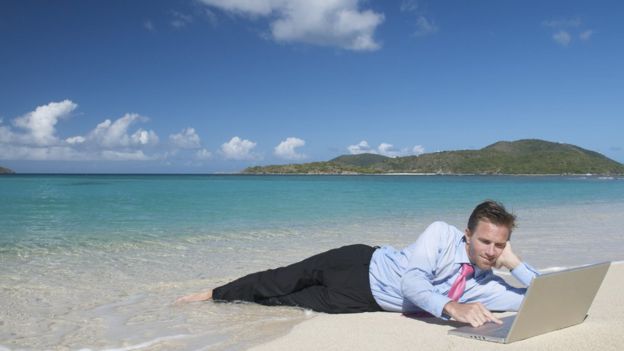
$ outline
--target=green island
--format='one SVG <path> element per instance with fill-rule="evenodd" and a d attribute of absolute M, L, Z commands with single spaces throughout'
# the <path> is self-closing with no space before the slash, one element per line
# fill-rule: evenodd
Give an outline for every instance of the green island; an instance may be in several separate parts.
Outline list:
<path fill-rule="evenodd" d="M 624 175 L 624 165 L 596 152 L 573 145 L 534 139 L 512 141 L 500 141 L 478 150 L 462 150 L 427 153 L 416 156 L 390 157 L 374 154 L 343 155 L 326 162 L 315 162 L 299 164 L 275 165 L 250 167 L 243 170 L 242 174 L 404 174 L 490 175 L 583 175 L 587 174 L 598 175 Z"/>
<path fill-rule="evenodd" d="M 0 166 L 0 174 L 14 174 L 15 172 L 13 170 L 3 167 Z"/>

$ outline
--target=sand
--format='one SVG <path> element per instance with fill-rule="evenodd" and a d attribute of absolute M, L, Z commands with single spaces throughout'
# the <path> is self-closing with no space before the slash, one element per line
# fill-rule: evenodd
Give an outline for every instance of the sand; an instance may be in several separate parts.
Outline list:
<path fill-rule="evenodd" d="M 273 351 L 290 350 L 451 350 L 624 350 L 624 264 L 620 263 L 612 265 L 590 309 L 588 318 L 582 324 L 506 345 L 447 335 L 447 331 L 462 324 L 453 321 L 448 322 L 435 318 L 414 319 L 405 317 L 400 314 L 383 312 L 342 315 L 320 314 L 294 327 L 290 333 L 280 338 L 252 348 L 253 351 L 269 350 Z M 504 317 L 510 313 L 499 314 Z"/>

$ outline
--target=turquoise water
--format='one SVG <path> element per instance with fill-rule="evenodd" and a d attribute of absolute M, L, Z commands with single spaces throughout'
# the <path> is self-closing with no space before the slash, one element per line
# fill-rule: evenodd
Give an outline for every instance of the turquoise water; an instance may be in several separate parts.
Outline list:
<path fill-rule="evenodd" d="M 92 240 L 103 241 L 129 241 L 160 238 L 171 240 L 181 236 L 208 233 L 234 233 L 248 230 L 315 225 L 320 221 L 331 223 L 344 223 L 366 220 L 466 212 L 482 199 L 491 198 L 503 201 L 510 209 L 579 204 L 624 202 L 624 180 L 570 177 L 472 177 L 358 176 L 283 176 L 103 175 L 28 175 L 0 177 L 0 223 L 0 244 L 4 248 L 13 246 L 72 245 Z"/>
<path fill-rule="evenodd" d="M 518 215 L 519 226 L 512 236 L 514 251 L 539 269 L 548 270 L 605 260 L 624 260 L 624 178 L 575 177 L 381 176 L 253 176 L 231 175 L 13 175 L 0 178 L 0 349 L 54 350 L 239 350 L 287 332 L 294 324 L 316 315 L 293 307 L 272 308 L 250 304 L 171 304 L 178 296 L 215 287 L 252 271 L 283 265 L 327 249 L 351 243 L 390 244 L 400 249 L 414 241 L 430 222 L 441 219 L 463 229 L 472 207 L 486 198 L 497 199 Z"/>

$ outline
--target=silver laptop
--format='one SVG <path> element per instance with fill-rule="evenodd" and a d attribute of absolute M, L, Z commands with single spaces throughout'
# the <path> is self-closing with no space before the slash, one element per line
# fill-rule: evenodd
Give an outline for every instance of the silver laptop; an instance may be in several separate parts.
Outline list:
<path fill-rule="evenodd" d="M 479 327 L 466 326 L 450 330 L 449 334 L 481 340 L 503 343 L 509 343 L 575 325 L 583 322 L 598 290 L 610 266 L 610 261 L 541 275 L 535 278 L 528 289 L 517 314 L 502 318 L 503 325 L 491 322 Z"/>

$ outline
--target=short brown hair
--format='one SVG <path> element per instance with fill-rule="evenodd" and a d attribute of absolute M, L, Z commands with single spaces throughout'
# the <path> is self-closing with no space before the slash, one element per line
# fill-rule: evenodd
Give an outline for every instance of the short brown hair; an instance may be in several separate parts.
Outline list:
<path fill-rule="evenodd" d="M 485 201 L 476 206 L 469 218 L 468 225 L 468 229 L 472 232 L 474 232 L 480 220 L 484 220 L 496 225 L 505 225 L 509 230 L 510 235 L 515 226 L 516 216 L 506 210 L 502 203 L 492 200 L 485 200 Z"/>

